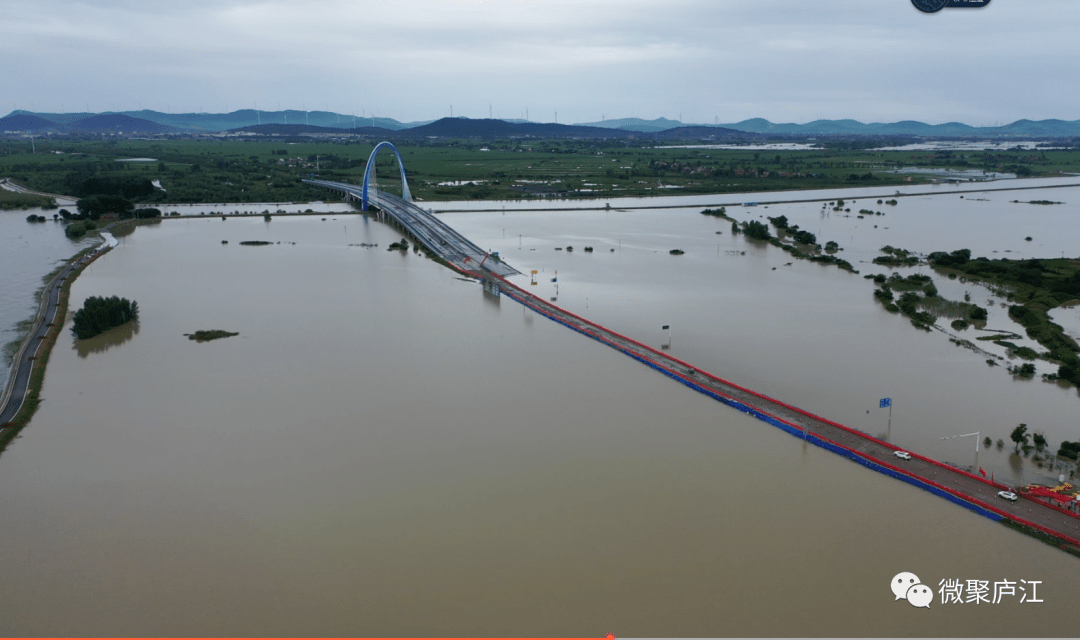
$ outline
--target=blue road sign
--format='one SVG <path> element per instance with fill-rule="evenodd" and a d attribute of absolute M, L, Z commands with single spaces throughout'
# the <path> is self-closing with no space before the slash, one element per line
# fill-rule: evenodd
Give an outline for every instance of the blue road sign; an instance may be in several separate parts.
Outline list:
<path fill-rule="evenodd" d="M 882 408 L 886 408 L 891 407 L 891 398 L 884 398 L 879 401 L 879 407 Z"/>

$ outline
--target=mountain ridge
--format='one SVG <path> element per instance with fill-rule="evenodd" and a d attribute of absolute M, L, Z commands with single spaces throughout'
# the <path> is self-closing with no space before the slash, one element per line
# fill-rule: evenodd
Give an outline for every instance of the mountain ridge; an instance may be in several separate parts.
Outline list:
<path fill-rule="evenodd" d="M 450 135 L 426 132 L 423 128 L 441 122 L 437 130 L 446 131 L 454 128 L 452 122 L 483 122 L 494 136 L 508 124 L 531 128 L 540 127 L 572 137 L 601 137 L 598 129 L 614 133 L 609 137 L 623 137 L 634 134 L 653 134 L 690 127 L 700 130 L 712 129 L 764 135 L 814 136 L 818 135 L 873 136 L 964 137 L 1080 137 L 1080 120 L 1043 119 L 1039 120 L 1021 119 L 1005 125 L 982 128 L 956 121 L 933 125 L 914 120 L 865 123 L 852 119 L 821 119 L 806 123 L 775 123 L 762 118 L 752 118 L 733 123 L 715 124 L 689 124 L 665 118 L 647 119 L 630 117 L 575 124 L 542 123 L 515 119 L 493 119 L 443 118 L 429 121 L 401 122 L 393 118 L 370 116 L 361 117 L 327 111 L 318 111 L 243 109 L 227 113 L 166 113 L 150 110 L 98 113 L 39 113 L 17 109 L 0 119 L 0 131 L 19 132 L 89 132 L 134 131 L 154 133 L 215 133 L 265 125 L 299 125 L 352 132 L 382 130 L 400 132 L 418 129 L 415 135 Z M 575 134 L 563 127 L 578 128 Z"/>

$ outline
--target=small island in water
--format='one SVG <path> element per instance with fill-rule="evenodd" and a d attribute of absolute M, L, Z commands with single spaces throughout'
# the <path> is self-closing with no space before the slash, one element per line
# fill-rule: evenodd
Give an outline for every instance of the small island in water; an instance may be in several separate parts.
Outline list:
<path fill-rule="evenodd" d="M 191 340 L 198 342 L 203 342 L 239 335 L 239 332 L 231 332 L 220 330 L 201 330 L 191 334 L 183 334 Z"/>
<path fill-rule="evenodd" d="M 92 296 L 86 299 L 82 308 L 75 312 L 71 330 L 78 340 L 84 340 L 98 335 L 110 329 L 138 319 L 138 306 L 136 302 L 114 296 L 107 298 Z"/>

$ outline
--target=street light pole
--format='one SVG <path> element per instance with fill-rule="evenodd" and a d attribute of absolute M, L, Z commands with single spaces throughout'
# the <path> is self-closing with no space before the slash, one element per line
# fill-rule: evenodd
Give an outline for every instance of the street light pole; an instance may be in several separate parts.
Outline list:
<path fill-rule="evenodd" d="M 978 437 L 980 434 L 980 432 L 976 432 L 974 433 L 964 434 L 953 436 L 940 438 L 943 440 L 966 437 L 975 436 L 975 452 L 978 453 L 978 445 L 979 441 Z"/>

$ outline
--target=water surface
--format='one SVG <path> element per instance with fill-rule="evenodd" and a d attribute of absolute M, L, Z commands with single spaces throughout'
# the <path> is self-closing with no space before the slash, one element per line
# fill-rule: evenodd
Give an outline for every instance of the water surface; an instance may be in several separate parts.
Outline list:
<path fill-rule="evenodd" d="M 558 635 L 689 636 L 782 635 L 1068 635 L 1074 623 L 1058 613 L 1080 588 L 1074 558 L 926 493 L 817 449 L 686 388 L 615 351 L 481 289 L 416 254 L 385 251 L 399 233 L 355 215 L 322 221 L 316 218 L 172 220 L 138 230 L 73 283 L 73 304 L 90 295 L 120 295 L 140 302 L 140 326 L 83 350 L 63 338 L 51 358 L 40 410 L 19 439 L 0 458 L 0 564 L 4 635 Z M 725 226 L 695 213 L 678 222 L 646 212 L 618 219 L 623 244 L 584 217 L 575 226 L 539 219 L 520 250 L 509 232 L 504 254 L 517 268 L 542 268 L 545 296 L 558 284 L 560 304 L 656 345 L 662 322 L 674 325 L 673 353 L 732 379 L 832 417 L 849 420 L 886 393 L 897 397 L 892 436 L 920 447 L 933 430 L 922 420 L 990 416 L 993 409 L 968 406 L 1001 388 L 1000 372 L 973 370 L 967 352 L 935 341 L 875 307 L 860 276 L 798 262 L 782 268 L 787 255 L 712 232 Z M 921 611 L 893 598 L 888 581 L 900 571 L 913 571 L 936 590 L 940 579 L 1039 580 L 1043 604 L 939 605 Z M 462 213 L 449 222 L 498 247 L 493 219 Z M 203 329 L 238 331 L 237 337 L 197 345 L 182 335 Z M 1041 407 L 1048 397 L 1037 382 L 1030 402 L 1013 392 L 1014 404 Z M 665 246 L 700 236 L 684 257 L 668 256 Z M 869 428 L 884 428 L 884 415 L 874 412 Z M 240 240 L 268 240 L 269 246 L 238 246 Z M 1062 391 L 1063 408 L 1078 401 Z"/>

